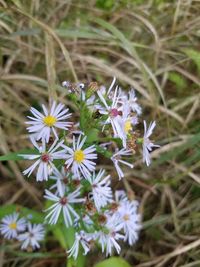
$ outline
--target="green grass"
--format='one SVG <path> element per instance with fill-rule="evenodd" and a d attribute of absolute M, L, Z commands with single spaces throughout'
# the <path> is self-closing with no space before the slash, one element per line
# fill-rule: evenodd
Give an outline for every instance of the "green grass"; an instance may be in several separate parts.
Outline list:
<path fill-rule="evenodd" d="M 33 1 L 21 0 L 0 0 L 0 114 L 1 123 L 0 130 L 1 156 L 30 148 L 24 123 L 30 105 L 38 105 L 53 97 L 69 105 L 74 106 L 66 96 L 66 90 L 60 86 L 63 80 L 97 81 L 101 84 L 109 84 L 114 74 L 123 88 L 135 87 L 139 100 L 143 107 L 143 117 L 148 121 L 157 120 L 157 127 L 153 139 L 162 146 L 152 153 L 154 163 L 148 168 L 141 165 L 141 160 L 136 161 L 134 170 L 126 174 L 126 183 L 120 183 L 114 178 L 114 185 L 131 190 L 141 203 L 140 210 L 143 217 L 144 228 L 141 233 L 138 243 L 133 247 L 123 247 L 121 255 L 133 266 L 142 267 L 148 266 L 163 267 L 167 266 L 178 267 L 200 266 L 200 244 L 199 240 L 200 226 L 200 132 L 200 75 L 199 29 L 200 1 L 145 0 L 127 1 L 85 1 L 37 0 Z M 25 179 L 20 172 L 25 168 L 24 161 L 9 161 L 1 163 L 0 168 L 1 176 L 0 199 L 2 206 L 14 204 L 39 211 L 43 208 L 43 185 L 34 183 L 34 179 Z M 18 250 L 11 244 L 1 240 L 0 266 L 65 266 L 65 251 L 60 247 L 53 236 L 49 236 L 39 253 L 27 255 Z M 103 258 L 100 252 L 94 251 L 89 257 L 87 266 L 92 266 Z"/>

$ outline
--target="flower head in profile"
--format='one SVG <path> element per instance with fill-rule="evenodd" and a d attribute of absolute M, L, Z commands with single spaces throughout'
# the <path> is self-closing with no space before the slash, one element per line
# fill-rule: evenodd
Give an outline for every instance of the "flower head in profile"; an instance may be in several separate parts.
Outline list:
<path fill-rule="evenodd" d="M 49 212 L 45 218 L 49 220 L 49 224 L 56 224 L 60 215 L 61 211 L 63 214 L 63 216 L 66 227 L 68 227 L 72 225 L 73 224 L 72 217 L 76 219 L 80 219 L 78 214 L 75 210 L 72 205 L 73 204 L 84 202 L 84 198 L 78 198 L 80 195 L 80 188 L 77 188 L 74 192 L 70 193 L 66 196 L 64 190 L 63 192 L 62 187 L 59 187 L 59 195 L 54 194 L 49 191 L 50 190 L 45 190 L 45 198 L 54 202 L 56 202 L 54 204 L 47 209 L 45 210 Z"/>
<path fill-rule="evenodd" d="M 130 163 L 122 159 L 122 156 L 130 156 L 132 154 L 131 151 L 132 150 L 127 150 L 124 148 L 123 148 L 120 150 L 115 152 L 112 157 L 111 159 L 113 162 L 119 177 L 119 179 L 123 178 L 124 176 L 124 174 L 119 164 L 120 164 L 120 163 L 125 165 L 131 168 L 133 168 L 133 164 Z"/>
<path fill-rule="evenodd" d="M 141 106 L 137 103 L 137 98 L 135 92 L 134 88 L 133 90 L 132 88 L 129 92 L 128 104 L 130 105 L 130 108 L 132 112 L 136 112 L 138 114 L 136 115 L 140 115 L 142 114 L 142 110 Z"/>
<path fill-rule="evenodd" d="M 65 163 L 68 167 L 72 166 L 72 172 L 80 178 L 81 174 L 85 177 L 90 176 L 90 173 L 95 170 L 96 163 L 91 160 L 97 159 L 97 155 L 95 152 L 95 146 L 93 145 L 83 149 L 83 146 L 87 138 L 86 136 L 81 139 L 81 135 L 80 134 L 76 143 L 76 140 L 74 135 L 73 138 L 73 148 L 67 147 L 66 146 L 67 153 L 66 158 L 67 156 L 67 160 Z"/>
<path fill-rule="evenodd" d="M 33 116 L 33 117 L 29 116 L 27 117 L 31 120 L 26 122 L 26 124 L 31 125 L 26 129 L 31 133 L 35 133 L 36 137 L 36 140 L 44 139 L 48 144 L 50 136 L 52 131 L 57 140 L 58 136 L 55 128 L 60 129 L 67 130 L 71 126 L 71 122 L 67 122 L 66 120 L 72 115 L 68 113 L 69 109 L 65 109 L 63 104 L 59 103 L 61 104 L 56 105 L 56 102 L 54 101 L 49 111 L 44 104 L 43 106 L 42 104 L 43 113 L 39 112 L 39 111 L 32 107 L 31 108 L 30 110 Z"/>
<path fill-rule="evenodd" d="M 106 256 L 111 255 L 114 247 L 119 255 L 121 248 L 117 241 L 125 238 L 124 237 L 121 233 L 120 235 L 120 230 L 122 229 L 122 225 L 119 216 L 114 214 L 115 215 L 109 216 L 108 215 L 107 220 L 104 226 L 104 228 L 107 230 L 103 231 L 99 231 L 98 234 L 98 242 L 100 243 L 102 250 L 102 254 L 105 250 L 106 252 Z"/>
<path fill-rule="evenodd" d="M 150 152 L 151 152 L 153 147 L 159 147 L 159 145 L 155 145 L 149 138 L 152 134 L 154 127 L 155 129 L 156 123 L 155 121 L 150 123 L 149 127 L 147 129 L 147 125 L 145 120 L 144 122 L 144 136 L 142 140 L 143 146 L 143 162 L 146 162 L 146 165 L 149 166 L 151 162 L 150 156 Z"/>
<path fill-rule="evenodd" d="M 58 159 L 65 159 L 66 157 L 66 151 L 65 149 L 59 150 L 58 149 L 62 148 L 63 142 L 65 141 L 61 141 L 57 143 L 56 139 L 47 151 L 46 147 L 46 143 L 43 141 L 41 146 L 40 147 L 36 141 L 35 141 L 34 137 L 30 137 L 30 139 L 32 143 L 38 151 L 39 152 L 38 154 L 26 155 L 20 154 L 19 156 L 23 157 L 25 159 L 32 160 L 36 160 L 33 165 L 30 166 L 30 167 L 23 171 L 23 175 L 28 175 L 28 178 L 37 167 L 36 181 L 40 181 L 47 180 L 53 169 L 56 169 L 55 164 L 54 166 L 53 160 Z"/>
<path fill-rule="evenodd" d="M 22 242 L 21 249 L 26 249 L 29 247 L 30 247 L 34 250 L 35 249 L 41 248 L 40 247 L 39 241 L 41 241 L 44 239 L 44 235 L 45 233 L 44 228 L 42 224 L 32 224 L 29 222 L 27 226 L 27 228 L 28 228 L 26 232 L 19 235 L 18 238 L 19 241 Z"/>
<path fill-rule="evenodd" d="M 82 248 L 83 248 L 84 252 L 83 254 L 86 255 L 90 250 L 90 245 L 89 243 L 92 238 L 92 235 L 87 233 L 83 231 L 79 231 L 81 232 L 75 234 L 75 240 L 73 245 L 70 250 L 66 251 L 69 253 L 68 257 L 69 257 L 73 256 L 75 260 L 77 258 L 79 251 L 80 244 Z"/>
<path fill-rule="evenodd" d="M 95 172 L 93 172 L 93 175 L 87 178 L 87 179 L 91 185 L 92 189 L 92 197 L 94 201 L 96 207 L 99 212 L 100 208 L 105 206 L 112 201 L 112 191 L 110 185 L 110 175 L 106 175 L 108 176 L 104 177 L 105 172 L 106 171 L 101 169 L 98 173 L 99 174 L 95 174 Z"/>
<path fill-rule="evenodd" d="M 2 219 L 2 223 L 0 225 L 0 231 L 3 236 L 8 239 L 17 238 L 18 234 L 23 231 L 24 231 L 26 227 L 26 223 L 27 223 L 25 219 L 23 218 L 19 218 L 19 213 L 12 213 L 14 214 L 7 215 Z"/>

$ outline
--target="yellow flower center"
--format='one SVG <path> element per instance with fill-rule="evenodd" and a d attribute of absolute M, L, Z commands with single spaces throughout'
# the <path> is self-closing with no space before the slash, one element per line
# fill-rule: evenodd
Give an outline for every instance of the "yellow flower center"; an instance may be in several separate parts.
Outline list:
<path fill-rule="evenodd" d="M 9 224 L 9 228 L 14 230 L 18 227 L 17 226 L 16 222 L 13 222 Z"/>
<path fill-rule="evenodd" d="M 129 120 L 128 119 L 125 123 L 124 129 L 126 133 L 130 133 L 129 132 L 132 128 L 131 121 Z"/>
<path fill-rule="evenodd" d="M 85 157 L 84 152 L 81 150 L 76 150 L 74 153 L 74 160 L 78 162 L 79 163 L 83 162 L 83 161 Z"/>
<path fill-rule="evenodd" d="M 130 217 L 128 214 L 125 214 L 123 217 L 124 220 L 127 221 L 131 218 Z"/>
<path fill-rule="evenodd" d="M 53 126 L 56 122 L 57 121 L 55 117 L 50 115 L 46 116 L 43 120 L 43 121 L 46 125 L 50 127 Z"/>

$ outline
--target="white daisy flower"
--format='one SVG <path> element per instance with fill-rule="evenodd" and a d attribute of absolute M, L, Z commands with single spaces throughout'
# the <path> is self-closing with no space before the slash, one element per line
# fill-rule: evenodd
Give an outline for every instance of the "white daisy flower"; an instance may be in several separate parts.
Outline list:
<path fill-rule="evenodd" d="M 151 152 L 153 147 L 161 147 L 158 145 L 154 145 L 150 139 L 149 138 L 152 134 L 154 127 L 155 129 L 156 123 L 155 121 L 150 123 L 148 130 L 147 127 L 146 121 L 144 121 L 144 136 L 142 140 L 143 146 L 143 162 L 146 162 L 146 165 L 149 166 L 151 162 L 150 156 L 150 152 Z"/>
<path fill-rule="evenodd" d="M 106 230 L 105 231 L 99 231 L 98 234 L 98 241 L 100 244 L 102 248 L 102 253 L 103 253 L 105 249 L 106 253 L 106 256 L 111 255 L 112 253 L 113 248 L 115 248 L 118 254 L 119 254 L 121 250 L 120 246 L 117 242 L 118 240 L 123 239 L 124 239 L 124 236 L 118 232 L 121 230 L 122 226 L 122 225 L 120 222 L 120 217 L 115 215 L 109 216 L 107 217 L 107 221 L 105 225 L 104 226 Z"/>
<path fill-rule="evenodd" d="M 52 174 L 49 178 L 55 181 L 55 183 L 49 188 L 51 189 L 55 189 L 56 187 L 56 195 L 57 195 L 59 191 L 59 187 L 62 187 L 61 191 L 62 190 L 63 192 L 67 192 L 68 188 L 69 178 L 70 172 L 67 171 L 65 167 L 62 167 L 61 170 L 61 172 L 57 170 L 58 169 L 53 170 L 53 176 Z"/>
<path fill-rule="evenodd" d="M 130 111 L 130 107 L 127 102 L 124 102 L 122 106 L 122 128 L 125 133 L 125 134 L 122 140 L 123 144 L 123 146 L 125 149 L 127 145 L 126 143 L 128 136 L 132 130 L 134 125 L 138 124 L 138 119 L 137 115 L 133 116 L 131 115 Z"/>
<path fill-rule="evenodd" d="M 35 139 L 31 136 L 30 138 L 32 143 L 35 147 L 38 150 L 39 154 L 25 155 L 18 155 L 21 156 L 25 159 L 32 160 L 37 159 L 33 165 L 32 165 L 24 171 L 23 172 L 24 175 L 28 175 L 28 178 L 36 168 L 37 168 L 36 180 L 39 181 L 48 180 L 48 176 L 53 172 L 51 171 L 56 169 L 55 165 L 53 164 L 53 160 L 58 159 L 65 159 L 66 157 L 66 150 L 64 149 L 58 151 L 59 147 L 63 147 L 63 143 L 64 141 L 57 143 L 56 139 L 54 142 L 48 150 L 47 152 L 46 148 L 46 144 L 43 139 L 42 146 L 39 146 Z"/>
<path fill-rule="evenodd" d="M 71 126 L 71 122 L 67 122 L 66 119 L 68 119 L 71 115 L 72 114 L 68 114 L 69 109 L 64 109 L 64 105 L 60 103 L 60 104 L 56 105 L 56 102 L 54 101 L 49 111 L 48 110 L 45 106 L 46 105 L 42 105 L 43 113 L 43 114 L 34 108 L 32 106 L 30 110 L 34 117 L 29 116 L 27 117 L 31 120 L 26 122 L 26 124 L 32 125 L 27 128 L 27 130 L 31 133 L 35 133 L 36 135 L 36 140 L 44 139 L 48 144 L 49 140 L 52 131 L 55 136 L 58 140 L 58 136 L 55 128 L 67 130 Z"/>
<path fill-rule="evenodd" d="M 135 92 L 134 88 L 133 90 L 132 88 L 130 92 L 129 90 L 129 94 L 128 103 L 129 104 L 132 111 L 137 113 L 137 115 L 141 115 L 142 111 L 142 110 L 141 106 L 137 103 L 137 98 Z"/>
<path fill-rule="evenodd" d="M 125 191 L 123 190 L 116 190 L 114 194 L 115 200 L 117 203 L 118 204 L 122 203 L 124 201 L 128 201 L 127 195 Z"/>
<path fill-rule="evenodd" d="M 141 228 L 141 217 L 138 213 L 138 202 L 136 201 L 121 201 L 119 206 L 118 208 L 118 212 L 120 215 L 123 228 L 125 234 L 124 241 L 128 241 L 129 245 L 132 245 L 137 241 L 138 237 L 138 233 Z"/>
<path fill-rule="evenodd" d="M 110 187 L 110 175 L 107 175 L 107 176 L 103 178 L 105 172 L 106 171 L 101 169 L 98 173 L 97 176 L 94 171 L 93 174 L 93 175 L 89 177 L 87 177 L 87 179 L 91 185 L 92 187 L 92 198 L 98 211 L 100 210 L 100 208 L 105 206 L 109 203 L 112 202 L 112 191 Z"/>
<path fill-rule="evenodd" d="M 122 118 L 122 111 L 120 106 L 119 108 L 119 100 L 120 96 L 118 94 L 118 87 L 116 87 L 112 101 L 111 105 L 108 105 L 101 91 L 97 91 L 97 93 L 100 99 L 104 106 L 104 108 L 102 107 L 99 111 L 99 113 L 104 115 L 108 115 L 108 117 L 106 121 L 104 123 L 104 128 L 106 124 L 111 124 L 114 133 L 114 137 L 118 137 L 123 140 L 125 136 L 125 133 L 122 126 L 123 123 Z"/>
<path fill-rule="evenodd" d="M 86 227 L 89 226 L 89 227 L 95 223 L 91 220 L 91 217 L 86 214 L 84 215 L 83 215 L 82 219 Z"/>
<path fill-rule="evenodd" d="M 32 224 L 29 222 L 27 226 L 28 227 L 27 232 L 23 233 L 18 236 L 18 239 L 21 243 L 22 241 L 21 249 L 27 249 L 30 245 L 33 249 L 37 249 L 40 248 L 39 240 L 40 241 L 42 241 L 44 239 L 44 235 L 45 233 L 44 228 L 42 224 Z"/>
<path fill-rule="evenodd" d="M 119 177 L 119 179 L 123 178 L 124 176 L 124 174 L 120 166 L 119 167 L 119 163 L 123 164 L 130 167 L 131 168 L 135 167 L 134 166 L 134 165 L 125 161 L 120 158 L 123 156 L 128 156 L 132 155 L 131 150 L 127 150 L 124 148 L 122 148 L 122 149 L 118 151 L 114 154 L 113 155 L 111 158 L 111 159 L 113 162 Z"/>
<path fill-rule="evenodd" d="M 76 140 L 74 135 L 73 138 L 73 148 L 66 147 L 66 149 L 68 153 L 66 156 L 67 157 L 67 161 L 65 163 L 69 168 L 72 164 L 72 172 L 80 178 L 81 177 L 81 173 L 85 178 L 91 175 L 89 173 L 95 170 L 96 163 L 91 160 L 97 159 L 97 154 L 93 152 L 96 150 L 94 145 L 91 146 L 86 148 L 87 149 L 82 149 L 87 137 L 85 136 L 81 141 L 81 136 L 80 134 L 76 143 Z"/>
<path fill-rule="evenodd" d="M 75 240 L 73 246 L 66 252 L 69 253 L 68 257 L 69 257 L 73 256 L 75 260 L 77 258 L 79 251 L 79 249 L 80 245 L 81 245 L 84 251 L 83 255 L 85 255 L 90 251 L 90 247 L 89 242 L 91 239 L 91 235 L 89 235 L 83 231 L 79 231 L 81 232 L 75 234 Z"/>
<path fill-rule="evenodd" d="M 26 227 L 27 222 L 26 221 L 24 218 L 19 218 L 19 214 L 17 213 L 12 213 L 14 214 L 7 215 L 2 219 L 2 223 L 0 225 L 0 231 L 3 236 L 8 239 L 16 238 L 19 233 L 20 232 L 24 231 Z"/>
<path fill-rule="evenodd" d="M 79 219 L 79 215 L 78 214 L 73 208 L 71 204 L 84 202 L 86 200 L 82 198 L 78 198 L 80 194 L 80 187 L 76 190 L 74 192 L 70 193 L 66 196 L 65 196 L 64 192 L 60 186 L 59 189 L 59 194 L 58 196 L 52 193 L 48 190 L 45 190 L 45 198 L 54 202 L 56 203 L 54 204 L 47 209 L 46 210 L 46 211 L 50 211 L 46 217 L 45 218 L 45 219 L 49 219 L 49 223 L 52 224 L 56 224 L 60 215 L 61 211 L 62 211 L 66 227 L 70 227 L 73 223 L 72 218 L 73 217 L 78 220 Z"/>

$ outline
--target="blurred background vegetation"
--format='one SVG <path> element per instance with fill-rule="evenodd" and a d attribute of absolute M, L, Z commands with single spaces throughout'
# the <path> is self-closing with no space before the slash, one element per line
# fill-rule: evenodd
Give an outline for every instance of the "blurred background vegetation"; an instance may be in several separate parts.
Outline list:
<path fill-rule="evenodd" d="M 196 267 L 200 266 L 200 155 L 200 4 L 199 0 L 101 0 L 50 0 L 0 0 L 0 116 L 1 122 L 0 133 L 1 155 L 18 151 L 30 146 L 24 124 L 29 106 L 47 102 L 49 97 L 57 97 L 59 101 L 71 105 L 66 96 L 66 89 L 61 87 L 62 80 L 79 81 L 97 81 L 101 84 L 110 84 L 113 76 L 117 77 L 120 85 L 124 88 L 134 87 L 143 108 L 143 117 L 149 122 L 156 119 L 158 125 L 154 134 L 155 141 L 162 147 L 152 153 L 153 164 L 148 168 L 141 164 L 141 160 L 137 161 L 134 169 L 127 173 L 123 184 L 114 176 L 114 187 L 119 188 L 125 187 L 131 195 L 135 195 L 141 204 L 140 209 L 143 219 L 144 228 L 141 233 L 139 242 L 133 247 L 123 247 L 121 256 L 129 262 L 131 266 L 143 267 L 148 266 Z M 15 203 L 40 211 L 43 207 L 43 185 L 35 183 L 33 178 L 25 179 L 21 173 L 27 163 L 10 161 L 1 163 L 0 168 L 0 200 L 2 205 Z M 47 241 L 40 253 L 25 254 L 16 250 L 14 245 L 7 246 L 1 239 L 0 266 L 64 266 L 66 255 L 53 236 L 49 236 Z M 94 251 L 89 257 L 87 266 L 92 266 L 104 258 L 100 252 Z"/>

